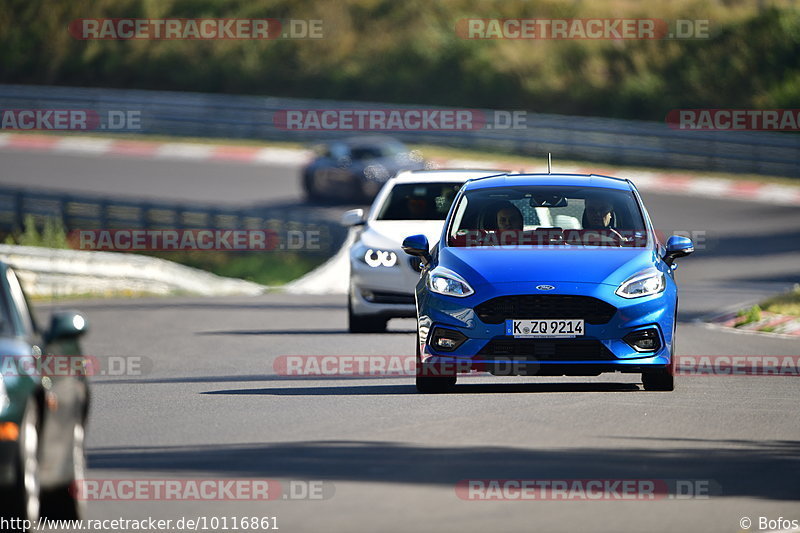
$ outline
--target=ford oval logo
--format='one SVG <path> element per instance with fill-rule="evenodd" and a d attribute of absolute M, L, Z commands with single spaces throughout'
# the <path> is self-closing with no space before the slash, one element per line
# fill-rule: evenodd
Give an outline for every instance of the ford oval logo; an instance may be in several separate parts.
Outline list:
<path fill-rule="evenodd" d="M 550 291 L 555 289 L 555 287 L 551 285 L 549 285 L 543 284 L 545 285 L 540 285 L 536 286 L 536 289 L 539 290 L 546 291 Z"/>

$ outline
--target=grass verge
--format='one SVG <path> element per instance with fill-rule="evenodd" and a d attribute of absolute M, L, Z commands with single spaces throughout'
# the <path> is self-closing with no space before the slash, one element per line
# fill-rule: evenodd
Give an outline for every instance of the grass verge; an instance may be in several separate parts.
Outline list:
<path fill-rule="evenodd" d="M 770 298 L 761 303 L 760 306 L 764 311 L 785 315 L 800 317 L 800 284 L 796 284 L 792 290 L 788 292 Z"/>
<path fill-rule="evenodd" d="M 328 258 L 323 255 L 298 252 L 234 252 L 193 250 L 195 251 L 147 252 L 142 255 L 160 258 L 213 273 L 220 276 L 242 279 L 269 286 L 281 285 L 300 277 L 323 263 Z M 8 234 L 3 241 L 7 244 L 62 249 L 69 249 L 66 231 L 58 219 L 46 218 L 38 225 L 34 216 L 27 216 L 24 222 L 25 228 L 17 233 Z M 149 294 L 116 291 L 112 294 L 93 294 L 84 296 L 125 297 L 135 297 Z M 69 295 L 70 300 L 80 295 Z"/>

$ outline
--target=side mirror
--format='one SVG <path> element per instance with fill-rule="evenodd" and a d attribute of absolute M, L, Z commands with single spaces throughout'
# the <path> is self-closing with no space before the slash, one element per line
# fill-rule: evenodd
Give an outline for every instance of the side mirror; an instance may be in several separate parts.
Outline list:
<path fill-rule="evenodd" d="M 686 256 L 694 252 L 694 246 L 690 238 L 674 235 L 668 239 L 666 246 L 666 252 L 663 260 L 669 265 L 672 265 L 675 259 Z"/>
<path fill-rule="evenodd" d="M 46 334 L 46 339 L 48 343 L 56 341 L 62 341 L 76 338 L 84 334 L 88 329 L 88 324 L 83 315 L 75 311 L 66 311 L 55 313 L 52 317 L 50 327 Z"/>
<path fill-rule="evenodd" d="M 345 212 L 342 216 L 341 221 L 343 225 L 350 227 L 355 226 L 362 225 L 366 222 L 363 209 L 353 209 Z"/>
<path fill-rule="evenodd" d="M 402 246 L 403 251 L 409 255 L 420 257 L 426 265 L 430 260 L 429 244 L 426 235 L 413 235 L 404 239 Z"/>

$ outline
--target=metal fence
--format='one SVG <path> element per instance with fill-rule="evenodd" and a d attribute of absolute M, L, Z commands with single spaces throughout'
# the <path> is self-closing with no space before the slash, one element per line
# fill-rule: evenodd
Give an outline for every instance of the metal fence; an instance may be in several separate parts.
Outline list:
<path fill-rule="evenodd" d="M 800 177 L 800 135 L 788 133 L 674 130 L 665 123 L 527 113 L 523 127 L 514 129 L 481 129 L 474 131 L 396 131 L 391 135 L 408 142 L 485 149 L 521 154 L 540 158 L 550 151 L 555 157 L 605 163 L 722 171 Z M 141 133 L 310 142 L 344 136 L 346 132 L 330 132 L 286 130 L 276 126 L 274 113 L 291 109 L 412 109 L 403 105 L 195 93 L 16 85 L 0 85 L 0 109 L 91 109 L 103 114 L 110 110 L 133 110 L 141 112 Z"/>
<path fill-rule="evenodd" d="M 222 208 L 206 205 L 113 199 L 109 197 L 53 192 L 13 187 L 0 187 L 0 233 L 18 232 L 24 228 L 26 218 L 32 217 L 37 228 L 43 227 L 46 219 L 59 219 L 67 231 L 77 230 L 152 229 L 269 230 L 282 238 L 293 232 L 302 232 L 303 237 L 311 232 L 316 242 L 310 247 L 297 245 L 299 252 L 329 256 L 339 248 L 346 237 L 347 230 L 339 224 L 314 213 L 314 209 L 292 208 Z"/>

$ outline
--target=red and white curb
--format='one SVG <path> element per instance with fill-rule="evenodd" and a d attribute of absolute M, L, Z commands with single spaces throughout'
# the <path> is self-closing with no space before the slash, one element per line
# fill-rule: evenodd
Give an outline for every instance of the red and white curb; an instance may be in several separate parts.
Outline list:
<path fill-rule="evenodd" d="M 800 186 L 705 177 L 700 174 L 679 173 L 607 168 L 563 167 L 554 162 L 554 171 L 606 175 L 631 179 L 639 190 L 643 191 L 692 196 L 732 199 L 791 206 L 800 205 Z M 546 172 L 546 165 L 541 164 L 536 166 L 520 167 L 519 163 L 505 163 L 498 161 L 450 159 L 435 162 L 442 167 L 471 168 L 499 168 L 511 171 L 534 172 Z"/>
<path fill-rule="evenodd" d="M 67 154 L 124 156 L 157 159 L 200 161 L 229 161 L 256 164 L 278 164 L 293 165 L 305 163 L 312 157 L 309 150 L 195 143 L 160 142 L 108 139 L 0 133 L 0 149 L 19 151 L 35 151 Z"/>
<path fill-rule="evenodd" d="M 245 164 L 284 165 L 289 166 L 305 164 L 313 155 L 309 150 L 297 149 L 192 143 L 160 142 L 91 138 L 87 137 L 0 133 L 0 150 L 13 151 L 30 151 L 103 156 L 118 156 L 168 160 L 237 162 Z M 556 162 L 556 171 L 602 174 L 631 178 L 638 188 L 643 191 L 682 195 L 742 200 L 780 205 L 800 206 L 800 186 L 704 177 L 700 174 L 641 171 L 607 168 L 569 168 L 559 167 Z M 546 168 L 542 165 L 520 167 L 519 163 L 508 163 L 490 160 L 438 159 L 433 161 L 435 167 L 465 168 L 497 168 L 512 171 L 543 172 Z"/>
<path fill-rule="evenodd" d="M 706 324 L 716 328 L 743 333 L 759 334 L 764 335 L 798 339 L 800 336 L 800 318 L 793 316 L 761 311 L 762 318 L 756 321 L 747 323 L 745 318 L 736 311 L 726 313 L 711 317 L 705 320 Z"/>

